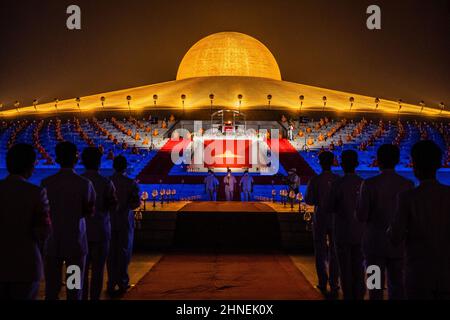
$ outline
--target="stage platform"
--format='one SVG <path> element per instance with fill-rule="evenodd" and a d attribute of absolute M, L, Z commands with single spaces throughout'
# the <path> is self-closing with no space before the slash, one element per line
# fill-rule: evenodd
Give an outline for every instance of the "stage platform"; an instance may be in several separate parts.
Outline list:
<path fill-rule="evenodd" d="M 312 252 L 312 236 L 310 223 L 304 219 L 304 210 L 311 211 L 312 207 L 303 207 L 300 213 L 298 205 L 291 206 L 278 203 L 266 202 L 175 202 L 162 205 L 158 202 L 154 208 L 153 203 L 147 202 L 145 211 L 143 206 L 139 212 L 140 218 L 137 222 L 135 241 L 137 247 L 149 248 L 161 250 L 167 249 L 178 250 L 205 250 L 224 251 L 244 250 L 249 251 L 286 250 Z"/>

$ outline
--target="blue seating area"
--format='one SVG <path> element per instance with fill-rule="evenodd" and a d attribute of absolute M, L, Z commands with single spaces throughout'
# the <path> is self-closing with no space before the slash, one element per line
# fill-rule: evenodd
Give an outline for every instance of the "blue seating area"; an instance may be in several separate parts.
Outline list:
<path fill-rule="evenodd" d="M 448 154 L 449 147 L 443 135 L 438 129 L 441 124 L 412 121 L 405 121 L 397 122 L 383 121 L 384 131 L 370 143 L 361 149 L 361 144 L 369 140 L 370 137 L 374 135 L 380 126 L 380 122 L 368 121 L 358 136 L 351 136 L 360 123 L 361 122 L 349 120 L 347 124 L 329 138 L 328 139 L 327 134 L 331 129 L 337 125 L 338 121 L 323 121 L 320 127 L 320 121 L 310 121 L 306 123 L 296 123 L 296 127 L 294 130 L 294 139 L 291 143 L 314 170 L 317 174 L 321 171 L 318 159 L 319 153 L 323 150 L 331 150 L 338 156 L 343 150 L 352 149 L 358 152 L 359 160 L 360 164 L 357 170 L 360 175 L 364 178 L 372 176 L 378 173 L 378 168 L 376 165 L 376 152 L 379 146 L 388 143 L 397 143 L 400 149 L 400 162 L 396 169 L 399 173 L 412 180 L 416 181 L 411 168 L 410 153 L 412 146 L 421 139 L 430 139 L 437 143 L 442 150 L 444 155 L 444 167 L 438 173 L 438 178 L 442 183 L 450 184 L 450 169 L 448 166 L 449 152 Z M 337 165 L 333 167 L 333 171 L 339 174 L 343 174 L 341 168 Z M 448 124 L 442 124 L 444 135 L 448 135 Z M 306 132 L 307 128 L 311 129 L 311 133 L 306 133 L 303 137 L 299 137 L 299 131 Z M 347 135 L 352 137 L 351 141 L 346 141 Z M 325 138 L 321 141 L 318 140 L 321 134 Z M 338 145 L 341 139 L 343 145 Z M 311 144 L 308 143 L 308 139 L 311 139 Z"/>
<path fill-rule="evenodd" d="M 30 181 L 38 185 L 42 179 L 58 171 L 58 166 L 55 162 L 55 147 L 58 141 L 65 140 L 75 143 L 80 152 L 89 145 L 102 147 L 104 154 L 100 172 L 107 176 L 113 175 L 112 156 L 123 155 L 128 159 L 129 165 L 128 175 L 135 179 L 168 141 L 167 133 L 175 124 L 174 120 L 163 123 L 163 121 L 154 122 L 147 119 L 119 119 L 74 118 L 62 120 L 55 119 L 37 120 L 14 120 L 0 122 L 0 178 L 7 176 L 5 157 L 9 145 L 16 143 L 30 143 L 34 145 L 38 154 L 38 161 L 35 172 Z M 431 139 L 439 145 L 444 153 L 444 167 L 438 173 L 438 179 L 442 182 L 450 185 L 449 151 L 449 124 L 411 121 L 381 121 L 358 119 L 348 120 L 338 119 L 330 120 L 321 119 L 292 123 L 294 127 L 292 145 L 316 173 L 320 172 L 318 154 L 323 150 L 331 150 L 338 156 L 344 149 L 353 149 L 358 152 L 360 164 L 357 171 L 364 178 L 378 174 L 376 163 L 376 150 L 383 143 L 397 143 L 401 151 L 401 159 L 396 171 L 412 180 L 415 180 L 410 164 L 410 152 L 412 145 L 421 139 Z M 199 177 L 195 183 L 157 184 L 141 184 L 141 189 L 151 194 L 152 190 L 177 189 L 176 199 L 207 200 L 201 176 L 206 173 L 187 172 L 185 167 L 174 165 L 167 174 L 172 177 Z M 280 198 L 279 191 L 285 187 L 281 185 L 274 186 L 270 185 L 254 185 L 254 199 L 272 199 L 272 190 L 276 190 L 276 199 Z M 339 174 L 343 174 L 337 162 L 332 170 Z M 76 171 L 80 173 L 85 170 L 80 162 L 76 167 Z M 290 122 L 281 122 L 287 129 Z M 286 175 L 285 168 L 281 167 L 281 174 Z M 305 192 L 305 184 L 299 189 Z"/>

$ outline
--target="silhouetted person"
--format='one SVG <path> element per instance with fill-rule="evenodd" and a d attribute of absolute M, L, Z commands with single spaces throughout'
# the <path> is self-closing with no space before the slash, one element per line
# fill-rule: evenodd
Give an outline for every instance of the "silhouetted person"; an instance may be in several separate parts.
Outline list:
<path fill-rule="evenodd" d="M 16 144 L 7 152 L 6 163 L 9 174 L 5 179 L 0 181 L 0 251 L 3 257 L 0 263 L 0 300 L 29 300 L 36 299 L 39 288 L 39 283 L 42 277 L 42 261 L 40 247 L 50 234 L 51 228 L 47 195 L 45 190 L 26 181 L 33 173 L 36 159 L 36 155 L 32 146 L 25 144 Z"/>
<path fill-rule="evenodd" d="M 67 300 L 80 300 L 82 296 L 82 291 L 86 257 L 88 250 L 86 223 L 85 218 L 93 215 L 96 196 L 94 188 L 91 182 L 74 171 L 74 167 L 78 160 L 77 149 L 74 144 L 66 141 L 58 143 L 55 149 L 57 162 L 61 168 L 59 172 L 42 180 L 42 186 L 46 188 L 49 200 L 53 231 L 46 245 L 46 266 L 45 270 L 46 290 L 46 299 L 51 300 L 59 299 L 62 281 L 63 263 L 66 267 L 74 266 L 79 267 L 81 288 L 77 289 L 66 288 Z"/>
<path fill-rule="evenodd" d="M 332 152 L 325 151 L 320 154 L 319 161 L 322 168 L 322 173 L 312 178 L 308 184 L 305 196 L 305 202 L 310 205 L 314 205 L 315 209 L 313 217 L 313 229 L 314 245 L 316 264 L 316 268 L 318 279 L 318 287 L 322 293 L 326 293 L 328 282 L 333 293 L 337 293 L 338 287 L 338 269 L 333 242 L 331 217 L 332 219 L 332 214 L 329 209 L 331 184 L 340 177 L 331 172 L 331 167 L 334 160 L 334 156 Z"/>
<path fill-rule="evenodd" d="M 227 174 L 223 179 L 225 187 L 225 193 L 226 201 L 233 201 L 234 199 L 234 190 L 236 182 L 236 178 L 233 175 L 230 169 L 227 169 Z"/>
<path fill-rule="evenodd" d="M 83 289 L 83 299 L 87 300 L 90 296 L 90 300 L 98 300 L 102 291 L 105 266 L 109 250 L 111 234 L 110 211 L 115 210 L 117 203 L 115 188 L 111 180 L 99 174 L 99 170 L 101 163 L 102 153 L 98 148 L 92 147 L 84 148 L 82 155 L 82 161 L 87 171 L 82 176 L 88 179 L 92 182 L 96 193 L 95 211 L 93 217 L 87 217 L 86 221 L 88 241 L 88 253 L 86 262 L 84 288 Z M 89 269 L 91 272 L 90 284 L 89 281 Z"/>
<path fill-rule="evenodd" d="M 301 184 L 301 180 L 298 174 L 297 173 L 297 169 L 295 168 L 291 168 L 288 172 L 288 176 L 287 178 L 289 189 L 293 191 L 297 194 L 299 192 L 299 188 Z"/>
<path fill-rule="evenodd" d="M 218 180 L 214 175 L 212 170 L 208 170 L 208 174 L 207 177 L 205 177 L 204 181 L 206 193 L 207 193 L 210 201 L 215 201 L 216 199 L 216 193 L 219 185 L 219 181 Z"/>
<path fill-rule="evenodd" d="M 398 194 L 414 187 L 413 182 L 397 174 L 394 169 L 399 162 L 400 156 L 400 151 L 398 147 L 391 144 L 385 144 L 380 146 L 377 152 L 377 162 L 381 172 L 379 175 L 365 180 L 362 185 L 358 202 L 357 216 L 358 220 L 365 224 L 365 230 L 363 238 L 363 250 L 366 267 L 373 265 L 379 266 L 381 271 L 381 283 L 384 287 L 385 278 L 387 274 L 388 299 L 400 299 L 404 298 L 403 282 L 403 243 L 393 247 L 387 235 L 387 230 L 394 215 L 396 204 Z M 368 291 L 370 300 L 379 300 L 383 299 L 383 289 L 373 289 Z"/>
<path fill-rule="evenodd" d="M 240 180 L 239 183 L 242 195 L 241 201 L 251 201 L 252 197 L 254 180 L 253 179 L 250 175 L 248 171 L 249 170 L 246 170 Z"/>
<path fill-rule="evenodd" d="M 356 151 L 352 150 L 344 150 L 341 155 L 341 166 L 344 172 L 344 176 L 337 179 L 332 186 L 330 208 L 333 213 L 334 219 L 334 230 L 335 245 L 339 266 L 340 281 L 343 293 L 344 299 L 349 300 L 363 300 L 365 291 L 364 274 L 364 270 L 362 248 L 362 241 L 363 225 L 355 218 L 355 213 L 357 202 L 357 198 L 363 179 L 356 174 L 355 170 L 358 165 L 358 155 Z"/>
<path fill-rule="evenodd" d="M 108 273 L 108 293 L 112 295 L 125 293 L 129 286 L 128 266 L 131 259 L 133 246 L 135 222 L 133 210 L 140 206 L 139 187 L 136 181 L 126 176 L 127 162 L 125 156 L 119 156 L 114 159 L 113 166 L 116 173 L 110 178 L 116 189 L 116 193 L 118 200 L 118 205 L 117 210 L 111 212 L 111 239 L 110 252 L 107 263 Z"/>
<path fill-rule="evenodd" d="M 450 299 L 450 251 L 449 247 L 450 239 L 450 187 L 439 183 L 436 179 L 436 173 L 442 164 L 442 152 L 433 141 L 420 141 L 413 146 L 411 153 L 414 173 L 421 183 L 418 187 L 399 194 L 397 207 L 390 230 L 391 241 L 397 246 L 404 241 L 405 251 L 405 283 L 406 295 L 408 299 Z"/>

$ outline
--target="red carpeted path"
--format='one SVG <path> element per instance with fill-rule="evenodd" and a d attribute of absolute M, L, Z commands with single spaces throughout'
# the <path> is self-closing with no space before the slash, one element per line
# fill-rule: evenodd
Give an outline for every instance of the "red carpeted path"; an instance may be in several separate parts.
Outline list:
<path fill-rule="evenodd" d="M 140 183 L 148 184 L 157 183 L 161 180 L 165 183 L 180 183 L 180 179 L 178 176 L 176 181 L 168 181 L 170 178 L 169 173 L 174 164 L 171 158 L 172 151 L 176 146 L 181 148 L 190 141 L 186 140 L 174 140 L 170 139 L 158 152 L 153 158 L 139 174 L 137 178 Z"/>
<path fill-rule="evenodd" d="M 196 254 L 173 253 L 163 257 L 124 298 L 130 300 L 164 299 L 175 300 L 301 300 L 321 299 L 320 295 L 311 285 L 304 276 L 296 267 L 287 255 L 278 254 Z"/>
<path fill-rule="evenodd" d="M 307 184 L 310 179 L 317 174 L 314 171 L 303 158 L 287 139 L 279 139 L 279 157 L 280 163 L 284 168 L 287 171 L 293 168 L 295 168 L 297 172 L 301 179 L 301 184 Z M 267 141 L 270 147 L 270 140 Z"/>
<path fill-rule="evenodd" d="M 170 184 L 178 184 L 183 181 L 187 184 L 202 184 L 204 180 L 204 176 L 185 175 L 186 176 L 168 176 L 173 164 L 171 157 L 171 152 L 174 147 L 180 148 L 185 144 L 190 142 L 187 140 L 169 140 L 158 152 L 155 156 L 140 173 L 137 178 L 141 184 L 152 184 L 159 183 L 161 179 L 163 183 Z M 315 174 L 314 170 L 311 168 L 295 148 L 290 143 L 287 139 L 279 139 L 279 152 L 280 164 L 284 167 L 286 171 L 292 168 L 296 168 L 298 174 L 300 175 L 302 184 L 306 184 Z M 265 185 L 276 184 L 284 184 L 280 176 L 257 176 L 254 178 L 255 184 Z M 224 195 L 220 194 L 220 199 L 224 199 Z M 221 185 L 220 189 L 223 194 L 223 186 Z M 221 176 L 219 180 L 221 184 L 223 179 Z M 236 200 L 239 194 L 236 191 Z M 270 147 L 270 139 L 268 143 Z"/>

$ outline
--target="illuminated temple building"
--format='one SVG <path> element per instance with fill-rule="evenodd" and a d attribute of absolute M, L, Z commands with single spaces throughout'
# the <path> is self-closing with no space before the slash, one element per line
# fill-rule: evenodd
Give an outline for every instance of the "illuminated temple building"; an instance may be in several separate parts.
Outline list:
<path fill-rule="evenodd" d="M 21 116 L 37 112 L 44 113 L 85 111 L 114 110 L 142 110 L 146 108 L 173 110 L 189 110 L 213 108 L 240 108 L 244 110 L 265 110 L 269 108 L 290 111 L 331 111 L 361 113 L 374 112 L 390 114 L 421 114 L 429 116 L 450 116 L 450 111 L 443 110 L 443 106 L 426 106 L 417 102 L 417 105 L 395 100 L 384 99 L 383 97 L 371 97 L 360 94 L 338 91 L 283 81 L 280 70 L 272 53 L 259 41 L 245 34 L 234 32 L 221 32 L 205 37 L 192 46 L 180 63 L 176 80 L 168 82 L 81 97 L 78 102 L 75 98 L 61 101 L 40 102 L 35 107 L 18 105 Z M 17 107 L 2 112 L 3 117 L 17 117 Z"/>

